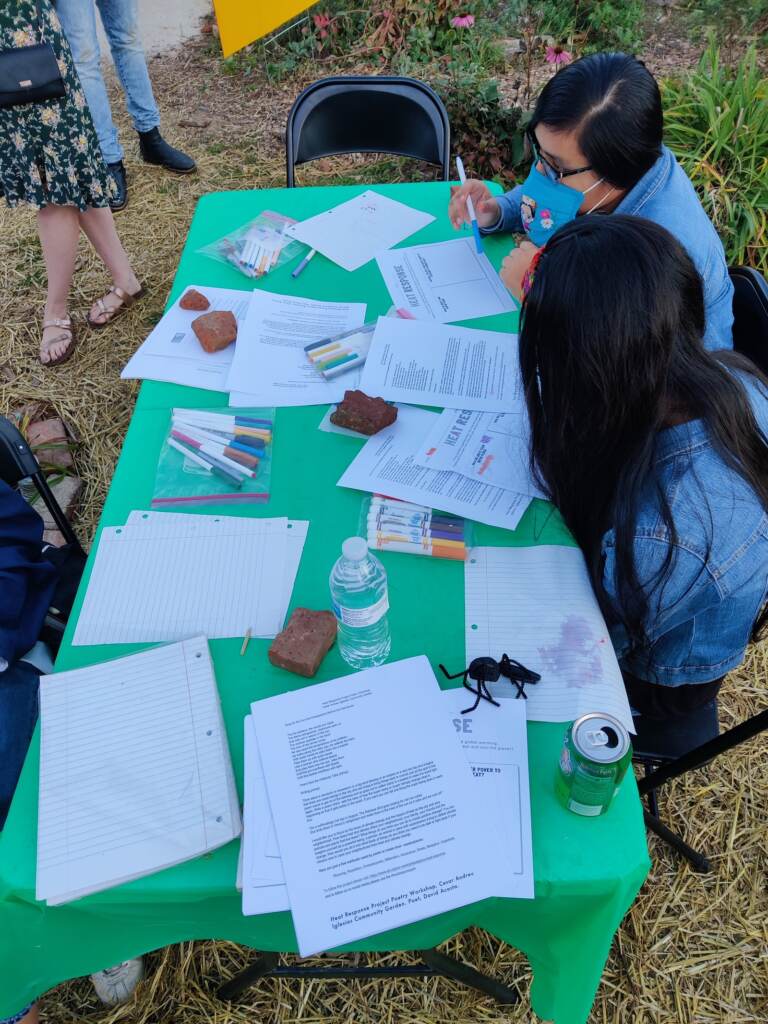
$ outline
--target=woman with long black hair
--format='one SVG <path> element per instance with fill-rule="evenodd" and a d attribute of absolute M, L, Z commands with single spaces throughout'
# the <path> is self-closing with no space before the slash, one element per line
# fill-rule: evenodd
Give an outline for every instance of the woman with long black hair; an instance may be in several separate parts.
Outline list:
<path fill-rule="evenodd" d="M 594 589 L 610 628 L 633 708 L 653 718 L 683 714 L 713 698 L 725 674 L 739 664 L 768 597 L 768 384 L 751 363 L 731 351 L 710 353 L 703 347 L 704 305 L 701 279 L 685 249 L 663 227 L 641 218 L 617 216 L 606 218 L 578 218 L 558 231 L 539 252 L 525 282 L 520 339 L 520 361 L 531 427 L 532 465 L 539 484 L 559 509 L 585 556 Z"/>
<path fill-rule="evenodd" d="M 732 348 L 732 290 L 722 245 L 689 180 L 670 150 L 662 144 L 663 118 L 660 90 L 652 74 L 636 58 L 619 53 L 596 53 L 580 59 L 552 76 L 540 95 L 526 133 L 534 161 L 526 181 L 501 197 L 492 197 L 484 183 L 473 179 L 453 192 L 448 211 L 455 228 L 468 219 L 466 199 L 471 194 L 481 229 L 485 232 L 525 232 L 527 240 L 506 258 L 501 275 L 508 288 L 519 297 L 520 281 L 537 248 L 567 222 L 585 214 L 628 214 L 647 218 L 667 228 L 687 250 L 703 280 L 705 303 L 705 346 L 711 349 Z"/>

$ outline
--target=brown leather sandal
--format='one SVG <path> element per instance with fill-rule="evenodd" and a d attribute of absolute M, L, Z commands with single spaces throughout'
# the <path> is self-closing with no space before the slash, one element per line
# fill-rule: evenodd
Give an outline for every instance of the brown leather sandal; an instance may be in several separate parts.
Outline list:
<path fill-rule="evenodd" d="M 114 284 L 106 295 L 113 294 L 117 296 L 121 304 L 112 308 L 106 304 L 103 297 L 96 300 L 95 304 L 100 314 L 107 314 L 107 319 L 100 321 L 96 321 L 91 318 L 90 311 L 86 318 L 88 324 L 93 330 L 98 330 L 107 326 L 128 309 L 146 293 L 142 285 L 137 292 L 131 294 Z"/>
<path fill-rule="evenodd" d="M 51 348 L 60 342 L 67 342 L 67 346 L 60 356 L 43 361 L 41 352 L 39 358 L 40 364 L 45 367 L 51 367 L 63 364 L 70 358 L 74 351 L 77 342 L 74 328 L 70 317 L 45 320 L 42 326 L 43 333 L 47 328 L 59 328 L 61 332 L 49 341 L 44 341 L 41 335 L 41 348 L 45 348 L 45 352 L 50 352 Z"/>

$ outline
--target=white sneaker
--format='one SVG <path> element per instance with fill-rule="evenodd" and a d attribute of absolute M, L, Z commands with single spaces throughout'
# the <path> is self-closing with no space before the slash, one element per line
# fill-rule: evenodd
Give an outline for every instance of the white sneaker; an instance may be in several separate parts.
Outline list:
<path fill-rule="evenodd" d="M 113 967 L 94 973 L 90 977 L 99 998 L 104 1005 L 114 1005 L 125 1001 L 130 998 L 138 983 L 144 976 L 144 967 L 143 958 L 139 957 L 121 963 Z"/>

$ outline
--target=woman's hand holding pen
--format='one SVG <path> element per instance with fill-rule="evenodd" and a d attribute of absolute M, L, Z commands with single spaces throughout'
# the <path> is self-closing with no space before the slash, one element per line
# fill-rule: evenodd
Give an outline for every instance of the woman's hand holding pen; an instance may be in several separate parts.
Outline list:
<path fill-rule="evenodd" d="M 469 178 L 463 186 L 452 186 L 448 211 L 451 222 L 455 229 L 459 229 L 465 223 L 470 223 L 470 216 L 467 206 L 467 197 L 471 196 L 473 202 L 478 224 L 482 228 L 490 227 L 499 219 L 500 209 L 497 201 L 483 182 Z"/>

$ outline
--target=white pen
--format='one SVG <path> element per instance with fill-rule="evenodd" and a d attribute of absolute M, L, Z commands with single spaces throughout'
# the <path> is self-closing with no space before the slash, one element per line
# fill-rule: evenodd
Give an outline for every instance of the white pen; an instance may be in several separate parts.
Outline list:
<path fill-rule="evenodd" d="M 479 227 L 471 195 L 467 194 L 467 208 L 469 213 L 477 251 L 479 254 L 483 252 Z M 456 155 L 456 164 L 460 182 L 462 186 L 466 184 L 466 175 L 461 157 Z"/>

